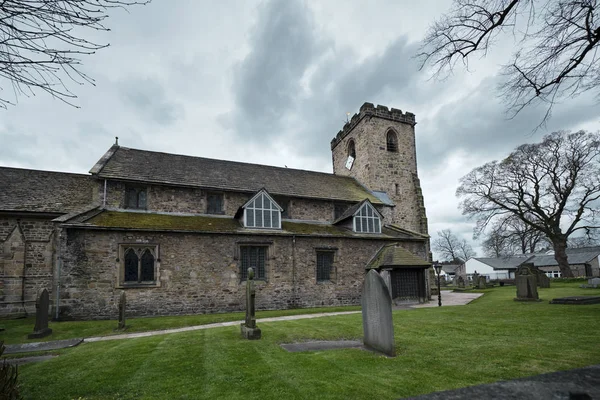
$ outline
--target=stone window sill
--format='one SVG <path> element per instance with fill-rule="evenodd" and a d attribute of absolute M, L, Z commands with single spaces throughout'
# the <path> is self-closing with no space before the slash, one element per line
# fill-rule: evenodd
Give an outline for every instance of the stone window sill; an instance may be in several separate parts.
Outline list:
<path fill-rule="evenodd" d="M 142 288 L 156 288 L 160 287 L 160 283 L 156 282 L 152 282 L 154 283 L 122 283 L 117 285 L 116 287 L 117 289 Z"/>

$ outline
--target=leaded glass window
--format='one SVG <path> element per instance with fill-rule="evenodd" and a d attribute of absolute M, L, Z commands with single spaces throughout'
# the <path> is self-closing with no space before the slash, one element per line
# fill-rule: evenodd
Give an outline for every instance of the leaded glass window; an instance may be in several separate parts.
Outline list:
<path fill-rule="evenodd" d="M 139 284 L 153 284 L 156 282 L 157 268 L 156 258 L 157 250 L 156 246 L 149 247 L 146 245 L 142 246 L 130 245 L 121 245 L 123 257 L 122 272 L 122 281 L 124 285 Z"/>
<path fill-rule="evenodd" d="M 354 231 L 364 233 L 381 233 L 381 223 L 379 215 L 377 211 L 373 207 L 370 203 L 366 202 L 363 205 L 355 215 L 354 218 Z"/>
<path fill-rule="evenodd" d="M 391 130 L 389 130 L 386 135 L 386 145 L 387 151 L 392 152 L 398 152 L 398 141 L 397 136 L 395 132 Z"/>
<path fill-rule="evenodd" d="M 127 187 L 126 190 L 126 199 L 125 203 L 127 208 L 132 209 L 147 209 L 147 196 L 146 189 L 133 187 Z"/>
<path fill-rule="evenodd" d="M 281 229 L 281 211 L 278 205 L 265 193 L 261 192 L 253 200 L 246 204 L 244 213 L 245 215 L 245 226 L 255 228 L 272 228 Z"/>
<path fill-rule="evenodd" d="M 240 267 L 240 274 L 241 280 L 246 280 L 248 268 L 253 267 L 255 274 L 255 279 L 266 279 L 266 260 L 267 246 L 240 246 L 240 256 L 241 260 Z"/>
<path fill-rule="evenodd" d="M 317 277 L 317 282 L 330 281 L 333 268 L 334 255 L 334 251 L 317 251 L 317 269 L 316 273 Z"/>
<path fill-rule="evenodd" d="M 209 193 L 207 196 L 207 214 L 223 214 L 223 193 Z"/>

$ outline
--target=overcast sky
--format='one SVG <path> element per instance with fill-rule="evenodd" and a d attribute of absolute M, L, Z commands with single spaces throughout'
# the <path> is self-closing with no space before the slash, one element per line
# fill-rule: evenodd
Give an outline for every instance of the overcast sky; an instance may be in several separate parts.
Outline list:
<path fill-rule="evenodd" d="M 461 216 L 455 194 L 459 178 L 483 163 L 504 157 L 518 144 L 539 141 L 545 133 L 558 130 L 600 129 L 600 105 L 590 96 L 581 96 L 557 105 L 547 128 L 531 133 L 540 121 L 544 110 L 529 109 L 509 121 L 497 96 L 498 68 L 513 47 L 510 38 L 499 38 L 495 51 L 485 59 L 471 61 L 469 73 L 460 69 L 443 81 L 431 80 L 413 58 L 428 25 L 450 7 L 450 0 L 402 1 L 398 0 L 344 1 L 311 1 L 289 0 L 246 1 L 155 0 L 147 6 L 114 11 L 106 24 L 112 32 L 92 32 L 87 37 L 112 46 L 84 59 L 84 71 L 96 79 L 96 86 L 69 85 L 78 96 L 75 109 L 42 93 L 30 98 L 20 97 L 17 105 L 0 111 L 0 165 L 5 166 L 86 173 L 119 136 L 119 144 L 127 147 L 328 172 L 332 171 L 329 142 L 344 124 L 347 112 L 354 113 L 366 101 L 415 113 L 419 173 L 424 193 L 431 235 L 445 228 L 472 242 L 472 223 Z M 0 81 L 4 96 L 11 90 L 6 81 Z"/>

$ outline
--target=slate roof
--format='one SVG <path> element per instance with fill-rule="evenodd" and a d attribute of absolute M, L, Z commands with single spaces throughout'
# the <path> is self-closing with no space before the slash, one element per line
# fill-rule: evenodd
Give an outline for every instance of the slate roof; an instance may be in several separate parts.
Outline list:
<path fill-rule="evenodd" d="M 388 245 L 384 245 L 367 265 L 366 269 L 376 269 L 384 267 L 412 267 L 425 268 L 431 266 L 431 263 L 413 254 L 409 251 L 395 244 L 390 244 Z"/>
<path fill-rule="evenodd" d="M 458 268 L 462 265 L 456 264 L 441 264 L 442 268 L 443 271 L 447 273 L 455 273 L 457 268 Z"/>
<path fill-rule="evenodd" d="M 600 255 L 600 247 L 589 247 L 585 248 L 572 248 L 574 249 L 567 248 L 566 252 L 567 254 L 568 261 L 570 265 L 583 264 L 588 263 Z M 551 255 L 542 255 L 536 256 L 533 260 L 534 266 L 538 267 L 543 266 L 559 266 L 555 258 L 554 254 Z"/>
<path fill-rule="evenodd" d="M 86 219 L 76 218 L 66 223 L 67 226 L 86 228 L 141 230 L 179 232 L 214 233 L 222 233 L 252 235 L 281 235 L 342 237 L 368 239 L 399 240 L 392 235 L 355 233 L 350 230 L 328 224 L 318 223 L 282 221 L 282 229 L 252 229 L 244 228 L 237 219 L 230 217 L 199 215 L 180 215 L 138 212 L 127 212 L 108 210 L 104 210 L 99 213 L 92 215 Z"/>
<path fill-rule="evenodd" d="M 109 150 L 89 172 L 102 178 L 175 185 L 246 192 L 254 193 L 263 188 L 273 195 L 338 200 L 356 202 L 368 199 L 375 204 L 383 204 L 383 202 L 353 178 L 325 173 L 205 158 L 133 149 L 114 145 Z"/>
<path fill-rule="evenodd" d="M 63 214 L 78 210 L 93 202 L 93 191 L 96 183 L 93 177 L 88 175 L 14 168 L 0 167 L 0 211 L 23 212 L 34 212 L 58 214 Z"/>
<path fill-rule="evenodd" d="M 476 257 L 475 259 L 492 267 L 495 269 L 517 269 L 518 266 L 525 262 L 532 262 L 536 267 L 551 266 L 559 266 L 553 254 L 528 254 L 509 257 L 493 258 L 482 258 Z M 600 246 L 595 247 L 577 248 L 568 248 L 566 249 L 569 264 L 573 265 L 589 263 L 600 255 Z"/>
<path fill-rule="evenodd" d="M 520 256 L 515 256 L 495 258 L 481 258 L 477 257 L 473 258 L 496 269 L 502 270 L 511 269 L 515 269 L 523 263 L 531 260 L 535 256 L 529 255 L 522 255 Z"/>

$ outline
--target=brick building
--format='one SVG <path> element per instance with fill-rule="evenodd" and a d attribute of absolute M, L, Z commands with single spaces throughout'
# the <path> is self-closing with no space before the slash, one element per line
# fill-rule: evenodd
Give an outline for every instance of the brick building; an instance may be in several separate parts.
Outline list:
<path fill-rule="evenodd" d="M 381 270 L 396 301 L 427 301 L 429 294 L 429 241 L 426 216 L 417 173 L 413 114 L 365 103 L 331 142 L 334 174 L 210 159 L 139 150 L 113 145 L 86 175 L 8 168 L 0 169 L 0 317 L 34 312 L 36 294 L 45 287 L 51 292 L 54 315 L 60 318 L 95 319 L 116 317 L 119 291 L 127 291 L 128 312 L 134 315 L 168 315 L 241 310 L 244 306 L 246 268 L 255 267 L 257 279 L 257 309 L 270 309 L 359 304 L 363 276 L 368 268 Z"/>

